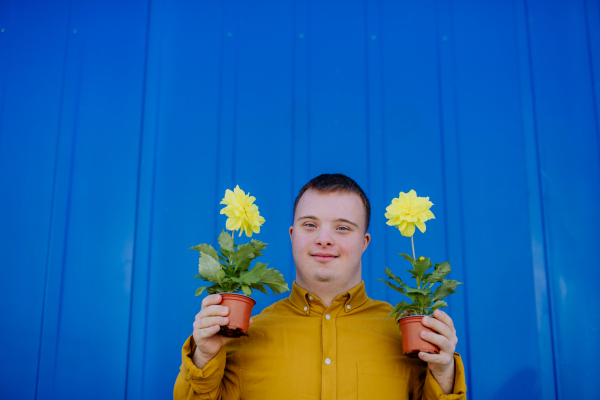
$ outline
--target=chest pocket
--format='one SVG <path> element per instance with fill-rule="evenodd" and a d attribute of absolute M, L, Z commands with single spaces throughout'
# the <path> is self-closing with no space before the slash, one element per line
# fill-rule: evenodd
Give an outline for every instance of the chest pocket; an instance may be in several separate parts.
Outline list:
<path fill-rule="evenodd" d="M 393 360 L 371 361 L 357 361 L 358 375 L 358 389 L 357 387 L 358 400 L 366 400 L 383 399 L 387 400 L 408 398 L 408 382 L 410 370 L 407 366 L 400 364 L 398 359 Z"/>

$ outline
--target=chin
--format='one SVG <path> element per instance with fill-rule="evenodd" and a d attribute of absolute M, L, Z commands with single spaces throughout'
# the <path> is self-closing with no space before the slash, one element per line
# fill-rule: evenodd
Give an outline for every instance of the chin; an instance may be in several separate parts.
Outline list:
<path fill-rule="evenodd" d="M 331 282 L 335 280 L 335 276 L 334 276 L 328 271 L 323 271 L 321 274 L 318 270 L 314 276 L 314 280 L 318 282 Z"/>

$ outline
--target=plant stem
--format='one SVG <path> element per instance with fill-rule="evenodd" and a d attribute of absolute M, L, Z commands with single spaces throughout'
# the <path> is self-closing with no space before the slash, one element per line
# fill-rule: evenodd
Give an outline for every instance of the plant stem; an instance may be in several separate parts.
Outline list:
<path fill-rule="evenodd" d="M 412 249 L 413 253 L 413 260 L 417 261 L 416 260 L 415 253 L 414 245 L 414 241 L 413 236 L 415 235 L 411 236 Z"/>

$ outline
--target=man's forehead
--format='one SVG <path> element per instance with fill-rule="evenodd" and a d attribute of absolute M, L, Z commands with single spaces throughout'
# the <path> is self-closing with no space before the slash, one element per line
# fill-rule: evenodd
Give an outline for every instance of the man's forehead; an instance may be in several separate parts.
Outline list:
<path fill-rule="evenodd" d="M 319 218 L 319 214 L 326 214 L 321 217 L 343 218 L 352 220 L 361 217 L 364 219 L 364 207 L 361 199 L 356 193 L 345 191 L 317 191 L 309 188 L 302 196 L 299 201 L 296 212 L 296 219 L 300 218 L 307 215 L 311 215 Z M 356 221 L 360 223 L 363 221 Z"/>

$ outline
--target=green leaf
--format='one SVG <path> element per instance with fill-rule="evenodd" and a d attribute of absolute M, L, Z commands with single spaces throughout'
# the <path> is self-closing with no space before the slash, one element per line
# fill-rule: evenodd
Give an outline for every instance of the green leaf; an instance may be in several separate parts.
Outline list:
<path fill-rule="evenodd" d="M 194 279 L 201 279 L 207 281 L 207 279 L 203 276 L 200 274 L 196 274 L 194 277 Z"/>
<path fill-rule="evenodd" d="M 256 251 L 264 250 L 268 244 L 269 243 L 264 243 L 259 240 L 253 239 L 252 239 L 250 244 L 254 249 Z"/>
<path fill-rule="evenodd" d="M 201 287 L 197 289 L 195 293 L 195 296 L 199 296 L 206 288 L 207 287 Z"/>
<path fill-rule="evenodd" d="M 268 294 L 264 285 L 260 283 L 254 283 L 249 286 L 253 289 L 258 290 L 263 293 L 266 294 Z"/>
<path fill-rule="evenodd" d="M 399 253 L 398 254 L 402 256 L 412 264 L 414 264 L 414 259 L 408 255 L 407 254 Z"/>
<path fill-rule="evenodd" d="M 196 250 L 200 252 L 203 252 L 211 257 L 217 261 L 218 261 L 218 257 L 219 257 L 217 252 L 211 245 L 205 244 L 199 244 L 199 245 L 188 248 L 191 249 Z"/>
<path fill-rule="evenodd" d="M 221 247 L 221 249 L 226 251 L 229 253 L 233 252 L 234 248 L 234 241 L 232 237 L 227 233 L 223 230 L 218 239 L 218 241 Z"/>
<path fill-rule="evenodd" d="M 405 291 L 409 294 L 415 294 L 430 295 L 432 292 L 429 288 L 417 289 L 418 288 L 407 287 Z"/>
<path fill-rule="evenodd" d="M 213 285 L 213 286 L 206 288 L 206 291 L 210 294 L 226 292 L 218 285 Z"/>
<path fill-rule="evenodd" d="M 243 284 L 242 287 L 242 291 L 248 296 L 250 296 L 252 294 L 252 290 L 251 290 L 250 286 Z"/>
<path fill-rule="evenodd" d="M 268 264 L 264 264 L 259 262 L 258 261 L 251 270 L 243 272 L 240 274 L 239 278 L 233 277 L 231 278 L 236 282 L 238 282 L 246 284 L 250 284 L 259 282 L 265 273 L 266 272 L 266 268 Z"/>
<path fill-rule="evenodd" d="M 225 276 L 225 272 L 222 268 L 219 262 L 205 253 L 201 251 L 200 254 L 201 254 L 199 264 L 199 273 L 203 276 L 205 280 L 215 283 L 220 283 Z"/>
<path fill-rule="evenodd" d="M 384 265 L 385 269 L 385 272 L 388 277 L 392 279 L 402 287 L 406 287 L 407 286 L 400 278 L 395 276 L 389 269 L 388 267 Z"/>
<path fill-rule="evenodd" d="M 377 278 L 377 279 L 381 281 L 393 289 L 403 294 L 408 296 L 406 292 L 403 288 L 395 286 L 395 285 L 387 281 Z"/>
<path fill-rule="evenodd" d="M 444 277 L 448 275 L 451 271 L 449 261 L 441 263 L 434 265 L 434 271 L 427 277 L 424 276 L 424 283 L 432 283 L 443 282 Z"/>
<path fill-rule="evenodd" d="M 420 309 L 418 314 L 425 314 L 425 310 L 427 310 L 431 304 L 433 302 L 432 301 L 431 297 L 427 294 L 416 294 L 416 299 Z"/>
<path fill-rule="evenodd" d="M 434 301 L 440 300 L 451 294 L 456 293 L 454 289 L 462 283 L 458 282 L 455 280 L 448 280 L 444 279 L 442 285 L 438 286 L 433 296 Z"/>
<path fill-rule="evenodd" d="M 431 306 L 431 310 L 428 313 L 428 315 L 430 315 L 436 310 L 440 308 L 447 307 L 448 307 L 448 304 L 446 302 L 439 300 L 438 300 Z"/>
<path fill-rule="evenodd" d="M 430 258 L 423 258 L 422 260 L 420 259 L 415 260 L 413 264 L 413 271 L 408 271 L 414 274 L 412 275 L 420 280 L 421 280 L 427 269 L 429 269 L 432 265 Z"/>
<path fill-rule="evenodd" d="M 268 268 L 265 272 L 261 279 L 260 278 L 260 282 L 267 286 L 272 290 L 274 294 L 279 294 L 290 290 L 282 275 L 279 271 L 272 269 L 274 268 Z"/>
<path fill-rule="evenodd" d="M 408 310 L 416 310 L 416 307 L 417 308 L 415 304 L 407 303 L 405 301 L 401 301 L 403 302 L 398 303 L 390 313 L 386 319 L 387 322 L 392 315 L 396 314 L 396 318 L 402 313 Z"/>
<path fill-rule="evenodd" d="M 238 246 L 236 250 L 231 254 L 231 260 L 233 261 L 240 271 L 244 271 L 248 269 L 251 261 L 254 257 L 254 248 L 249 244 L 244 244 L 239 246 Z"/>

